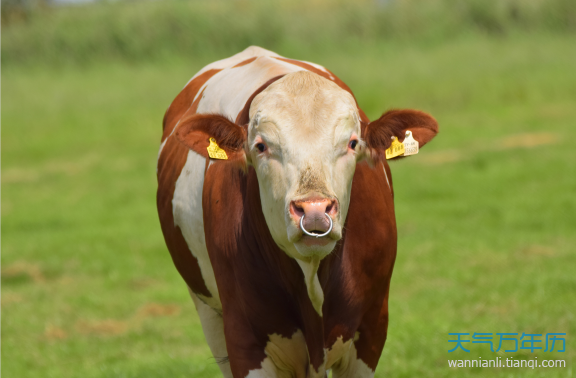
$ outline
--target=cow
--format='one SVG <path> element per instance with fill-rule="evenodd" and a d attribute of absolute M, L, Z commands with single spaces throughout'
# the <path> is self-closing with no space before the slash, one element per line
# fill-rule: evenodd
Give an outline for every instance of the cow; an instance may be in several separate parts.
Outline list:
<path fill-rule="evenodd" d="M 176 268 L 186 284 L 198 313 L 207 343 L 225 377 L 326 377 L 331 370 L 333 377 L 373 377 L 387 337 L 389 286 L 397 249 L 397 236 L 391 175 L 386 154 L 393 142 L 402 143 L 408 134 L 422 147 L 437 134 L 438 126 L 434 118 L 426 113 L 414 110 L 389 110 L 372 123 L 359 107 L 349 87 L 331 72 L 318 64 L 286 58 L 259 47 L 253 46 L 233 56 L 207 65 L 190 80 L 170 105 L 163 120 L 163 132 L 157 167 L 157 205 L 163 235 Z"/>

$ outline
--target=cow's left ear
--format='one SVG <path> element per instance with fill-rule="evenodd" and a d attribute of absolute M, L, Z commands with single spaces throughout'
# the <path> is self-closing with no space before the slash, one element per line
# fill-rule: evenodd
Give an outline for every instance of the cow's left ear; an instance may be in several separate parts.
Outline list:
<path fill-rule="evenodd" d="M 197 153 L 205 157 L 209 157 L 208 147 L 210 146 L 212 153 L 212 158 L 216 157 L 221 159 L 230 160 L 239 160 L 245 165 L 246 157 L 244 149 L 244 144 L 246 140 L 246 132 L 245 128 L 235 124 L 223 116 L 211 114 L 194 114 L 183 119 L 178 126 L 175 135 L 178 141 Z M 222 154 L 222 150 L 226 153 Z"/>
<path fill-rule="evenodd" d="M 422 111 L 406 109 L 408 110 L 390 110 L 385 113 L 378 119 L 367 124 L 362 131 L 362 136 L 366 144 L 366 151 L 368 159 L 374 162 L 381 160 L 385 160 L 386 151 L 391 145 L 393 135 L 402 143 L 406 135 L 406 131 L 411 131 L 413 137 L 419 144 L 420 148 L 429 142 L 438 132 L 438 122 L 430 115 Z"/>

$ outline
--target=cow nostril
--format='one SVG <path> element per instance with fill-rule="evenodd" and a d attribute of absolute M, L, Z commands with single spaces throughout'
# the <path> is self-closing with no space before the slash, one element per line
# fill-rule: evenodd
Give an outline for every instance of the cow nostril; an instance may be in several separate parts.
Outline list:
<path fill-rule="evenodd" d="M 305 214 L 304 208 L 294 202 L 291 203 L 292 212 L 298 217 L 300 217 Z"/>
<path fill-rule="evenodd" d="M 335 203 L 332 202 L 326 207 L 325 212 L 326 213 L 330 213 L 333 207 L 333 204 Z"/>
<path fill-rule="evenodd" d="M 333 214 L 333 213 L 337 212 L 337 204 L 335 200 L 332 200 L 327 206 L 325 210 L 325 213 L 329 214 Z"/>

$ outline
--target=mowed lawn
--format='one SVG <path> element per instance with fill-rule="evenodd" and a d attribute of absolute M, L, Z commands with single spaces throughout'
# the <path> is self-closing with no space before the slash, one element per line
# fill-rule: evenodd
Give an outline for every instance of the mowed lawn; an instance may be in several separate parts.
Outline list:
<path fill-rule="evenodd" d="M 439 44 L 385 43 L 324 52 L 278 52 L 325 65 L 347 82 L 371 120 L 390 107 L 412 107 L 428 111 L 439 120 L 441 133 L 415 157 L 392 163 L 399 234 L 398 256 L 391 287 L 389 336 L 376 377 L 572 377 L 576 360 L 576 120 L 576 40 L 571 36 L 513 35 L 501 38 L 464 36 Z M 2 377 L 218 377 L 220 372 L 205 343 L 201 327 L 185 286 L 171 262 L 161 234 L 155 206 L 155 167 L 164 111 L 190 77 L 204 65 L 223 55 L 193 60 L 137 65 L 116 64 L 58 70 L 3 68 L 2 85 Z M 448 332 L 568 333 L 565 353 L 492 353 L 486 344 L 467 345 L 472 353 L 449 353 Z M 460 368 L 447 368 L 447 358 L 566 359 L 568 368 Z"/>

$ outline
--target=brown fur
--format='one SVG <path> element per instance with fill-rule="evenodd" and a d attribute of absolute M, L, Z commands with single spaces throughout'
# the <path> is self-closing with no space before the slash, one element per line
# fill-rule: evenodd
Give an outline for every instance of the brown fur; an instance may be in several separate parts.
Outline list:
<path fill-rule="evenodd" d="M 267 88 L 273 83 L 283 77 L 285 75 L 279 75 L 269 80 L 265 83 L 252 94 L 247 101 L 244 107 L 238 115 L 236 119 L 236 125 L 243 125 L 243 127 L 246 127 L 249 121 L 249 113 L 251 104 L 255 97 Z"/>
<path fill-rule="evenodd" d="M 209 138 L 213 137 L 220 148 L 226 151 L 229 159 L 233 160 L 244 156 L 243 146 L 246 138 L 246 130 L 220 115 L 204 114 L 192 114 L 183 119 L 175 133 L 177 139 L 186 146 L 204 157 L 208 157 L 207 147 L 210 145 Z"/>
<path fill-rule="evenodd" d="M 247 59 L 239 63 L 232 67 L 234 68 L 243 66 L 248 64 L 252 62 L 257 59 L 257 57 L 254 57 Z"/>
<path fill-rule="evenodd" d="M 401 143 L 404 140 L 406 131 L 410 130 L 415 140 L 419 142 L 420 148 L 430 141 L 438 132 L 438 125 L 435 119 L 425 112 L 414 110 L 389 110 L 378 119 L 368 124 L 363 131 L 363 137 L 370 151 L 372 159 L 376 162 L 385 160 L 385 152 L 390 146 L 392 141 L 391 137 L 396 136 Z"/>

